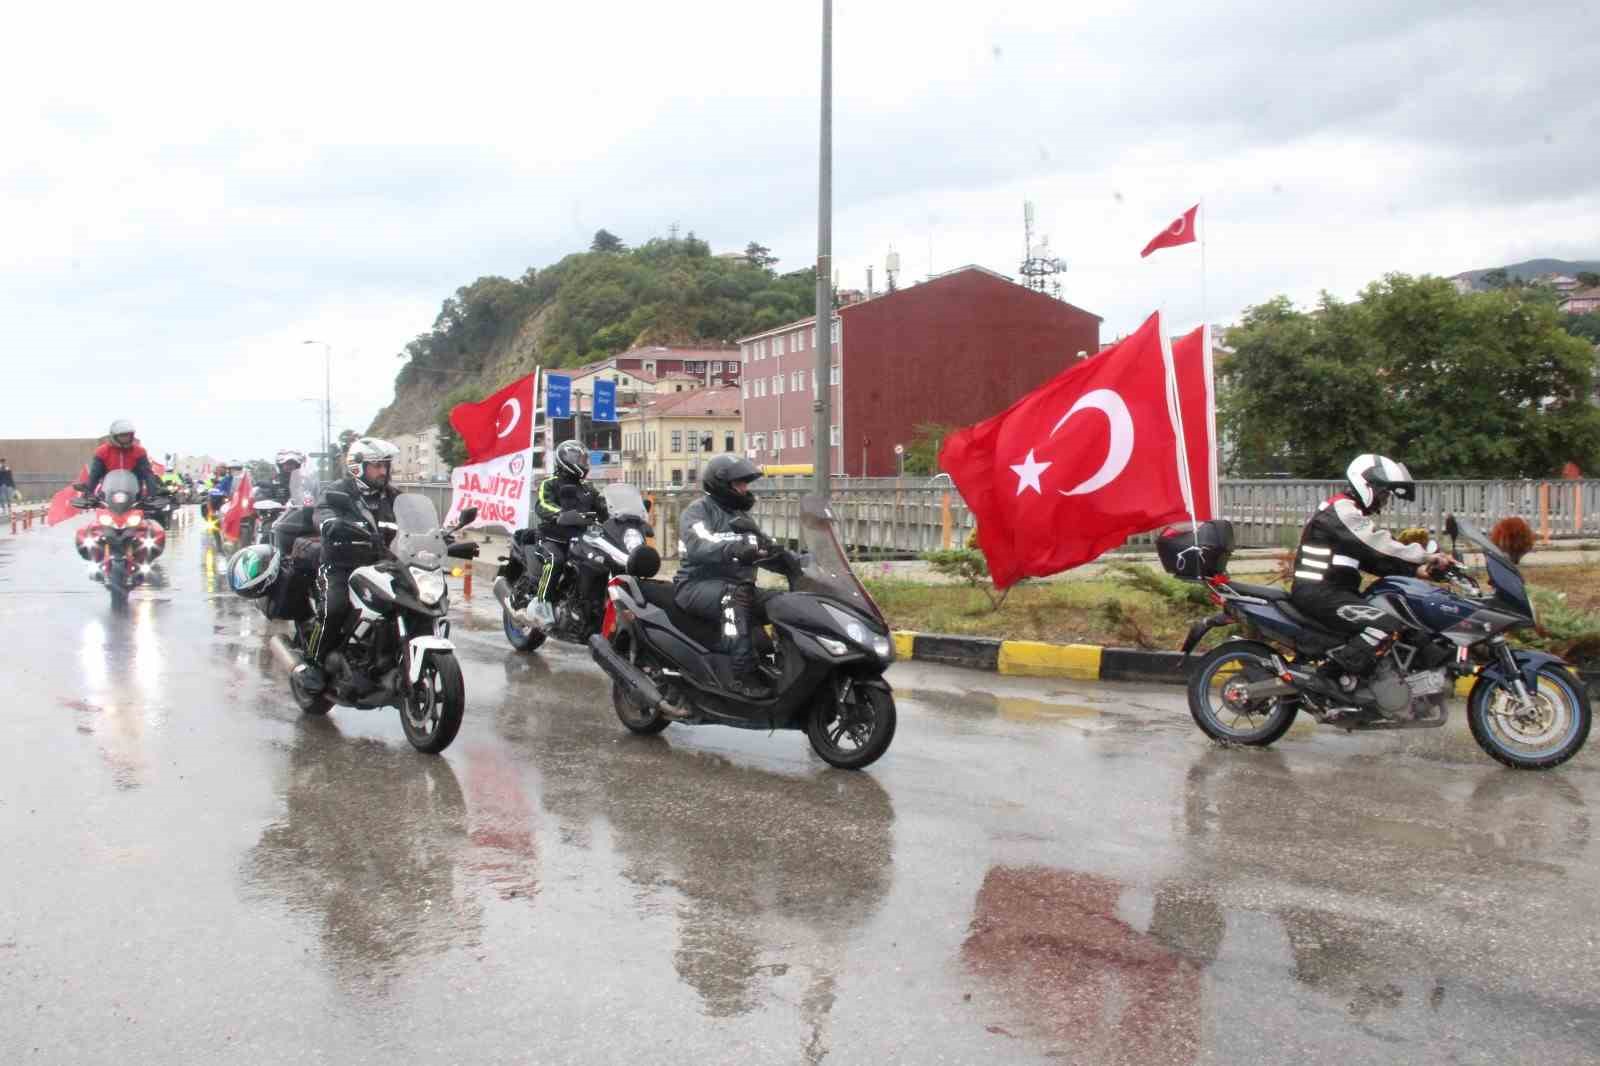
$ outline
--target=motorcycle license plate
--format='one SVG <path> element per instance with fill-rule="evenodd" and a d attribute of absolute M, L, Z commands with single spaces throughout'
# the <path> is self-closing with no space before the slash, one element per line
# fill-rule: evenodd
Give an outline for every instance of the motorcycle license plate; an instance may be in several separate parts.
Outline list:
<path fill-rule="evenodd" d="M 1411 675 L 1408 680 L 1412 693 L 1418 696 L 1425 696 L 1437 694 L 1446 691 L 1448 682 L 1443 671 L 1430 671 Z"/>

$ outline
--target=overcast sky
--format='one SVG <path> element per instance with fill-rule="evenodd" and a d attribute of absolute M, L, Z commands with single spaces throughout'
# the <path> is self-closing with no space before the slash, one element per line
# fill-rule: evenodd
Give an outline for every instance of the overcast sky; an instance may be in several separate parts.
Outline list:
<path fill-rule="evenodd" d="M 820 0 L 598 4 L 27 5 L 8 14 L 0 93 L 0 302 L 8 348 L 0 367 L 0 436 L 94 436 L 115 416 L 133 417 L 151 450 L 252 456 L 316 444 L 324 353 L 309 337 L 332 345 L 335 426 L 362 429 L 389 398 L 403 343 L 430 327 L 442 298 L 479 276 L 549 265 L 605 227 L 635 244 L 679 224 L 724 252 L 759 239 L 791 270 L 815 261 Z M 1355 0 L 1329 6 L 1277 2 L 1037 4 L 835 0 L 835 251 L 842 284 L 858 288 L 894 244 L 908 280 L 970 262 L 1013 274 L 1023 252 L 1022 201 L 1035 201 L 1039 227 L 1066 262 L 1065 298 L 1104 317 L 1108 339 L 1164 306 L 1175 330 L 1202 320 L 1199 248 L 1137 256 L 1145 241 L 1195 201 L 1203 199 L 1209 317 L 1220 322 L 1279 292 L 1309 302 L 1322 288 L 1347 297 L 1388 270 L 1444 274 L 1539 256 L 1600 259 L 1599 36 L 1573 3 Z"/>

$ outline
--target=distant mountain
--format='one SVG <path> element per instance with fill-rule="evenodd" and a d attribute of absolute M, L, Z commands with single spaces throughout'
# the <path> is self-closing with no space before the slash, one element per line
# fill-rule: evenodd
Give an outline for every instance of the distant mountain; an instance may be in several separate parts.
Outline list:
<path fill-rule="evenodd" d="M 1546 258 L 1541 258 L 1497 268 L 1485 268 L 1465 271 L 1452 276 L 1461 279 L 1470 280 L 1475 288 L 1480 287 L 1482 276 L 1496 269 L 1502 269 L 1514 280 L 1530 280 L 1542 275 L 1556 273 L 1574 276 L 1581 271 L 1600 273 L 1600 260 L 1582 261 L 1569 261 Z"/>

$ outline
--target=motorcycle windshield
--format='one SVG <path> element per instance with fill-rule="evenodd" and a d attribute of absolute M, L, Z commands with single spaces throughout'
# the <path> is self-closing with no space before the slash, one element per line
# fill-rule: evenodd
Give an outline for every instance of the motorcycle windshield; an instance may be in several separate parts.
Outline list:
<path fill-rule="evenodd" d="M 1483 553 L 1490 582 L 1504 602 L 1519 613 L 1531 618 L 1534 612 L 1525 583 L 1516 564 L 1487 536 L 1470 522 L 1456 517 L 1457 537 L 1467 541 Z"/>
<path fill-rule="evenodd" d="M 436 509 L 430 498 L 420 493 L 406 493 L 397 497 L 393 503 L 398 531 L 390 547 L 397 560 L 404 564 L 431 570 L 440 568 L 446 555 L 446 547 Z"/>
<path fill-rule="evenodd" d="M 643 497 L 636 486 L 624 483 L 612 483 L 603 488 L 603 496 L 608 511 L 613 518 L 630 518 L 647 519 L 647 513 Z"/>
<path fill-rule="evenodd" d="M 880 610 L 854 573 L 838 538 L 831 509 L 821 497 L 808 495 L 801 499 L 800 516 L 803 543 L 809 555 L 804 557 L 801 574 L 791 583 L 794 591 L 816 593 L 836 598 L 882 625 L 887 625 Z"/>
<path fill-rule="evenodd" d="M 101 483 L 101 492 L 105 499 L 107 508 L 115 513 L 122 513 L 132 509 L 138 500 L 140 489 L 138 480 L 131 471 L 119 470 L 108 473 Z"/>
<path fill-rule="evenodd" d="M 291 473 L 289 481 L 289 498 L 287 502 L 287 507 L 310 506 L 315 505 L 318 486 L 315 478 L 303 470 L 297 469 Z"/>

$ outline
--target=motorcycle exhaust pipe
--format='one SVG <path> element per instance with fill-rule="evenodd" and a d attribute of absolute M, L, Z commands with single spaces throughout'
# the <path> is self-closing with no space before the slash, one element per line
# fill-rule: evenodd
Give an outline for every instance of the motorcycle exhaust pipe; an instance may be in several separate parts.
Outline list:
<path fill-rule="evenodd" d="M 1247 699 L 1253 703 L 1259 700 L 1264 700 L 1279 696 L 1295 694 L 1297 690 L 1294 685 L 1279 678 L 1272 679 L 1252 683 L 1246 686 Z"/>
<path fill-rule="evenodd" d="M 275 635 L 268 639 L 268 646 L 274 658 L 287 672 L 291 672 L 305 661 L 303 657 L 291 647 L 283 636 Z"/>
<path fill-rule="evenodd" d="M 654 683 L 631 663 L 621 657 L 604 637 L 596 635 L 589 638 L 588 644 L 594 661 L 610 676 L 624 687 L 638 704 L 648 711 L 655 712 L 664 701 L 663 695 Z"/>

